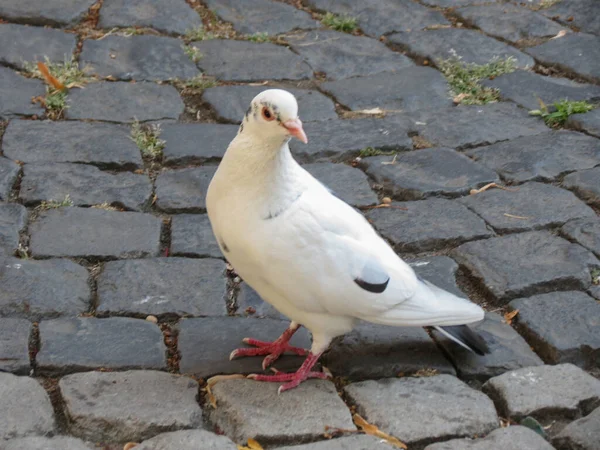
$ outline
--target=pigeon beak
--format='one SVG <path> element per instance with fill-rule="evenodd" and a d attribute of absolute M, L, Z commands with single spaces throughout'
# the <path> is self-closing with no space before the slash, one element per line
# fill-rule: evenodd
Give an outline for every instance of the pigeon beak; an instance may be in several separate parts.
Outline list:
<path fill-rule="evenodd" d="M 287 129 L 290 135 L 295 137 L 302 142 L 306 144 L 308 143 L 307 137 L 303 129 L 301 120 L 298 118 L 294 118 L 296 119 L 291 119 L 286 121 L 282 123 L 282 126 Z"/>

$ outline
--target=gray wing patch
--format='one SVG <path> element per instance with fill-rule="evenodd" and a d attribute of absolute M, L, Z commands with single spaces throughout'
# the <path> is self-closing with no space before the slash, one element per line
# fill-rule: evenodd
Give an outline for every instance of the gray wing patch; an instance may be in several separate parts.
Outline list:
<path fill-rule="evenodd" d="M 376 293 L 380 293 L 384 292 L 388 285 L 390 278 L 389 276 L 376 260 L 372 259 L 366 263 L 358 277 L 354 279 L 354 282 L 363 289 L 369 292 Z"/>

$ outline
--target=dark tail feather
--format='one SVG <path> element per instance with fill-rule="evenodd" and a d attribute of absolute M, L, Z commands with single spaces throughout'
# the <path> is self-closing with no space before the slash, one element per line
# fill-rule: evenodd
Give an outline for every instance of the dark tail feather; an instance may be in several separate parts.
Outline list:
<path fill-rule="evenodd" d="M 435 326 L 434 328 L 453 341 L 465 348 L 477 354 L 482 356 L 489 353 L 489 348 L 482 338 L 470 328 L 466 325 L 461 325 L 457 326 Z"/>

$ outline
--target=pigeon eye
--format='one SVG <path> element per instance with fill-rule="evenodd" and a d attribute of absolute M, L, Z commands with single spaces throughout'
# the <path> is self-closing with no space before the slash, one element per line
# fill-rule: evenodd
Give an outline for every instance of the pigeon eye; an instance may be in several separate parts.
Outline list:
<path fill-rule="evenodd" d="M 262 112 L 263 117 L 268 121 L 272 121 L 274 119 L 273 115 L 267 107 L 263 107 Z"/>

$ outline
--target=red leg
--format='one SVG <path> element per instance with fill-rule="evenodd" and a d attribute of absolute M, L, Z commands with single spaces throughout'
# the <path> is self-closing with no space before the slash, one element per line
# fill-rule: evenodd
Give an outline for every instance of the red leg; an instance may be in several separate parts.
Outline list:
<path fill-rule="evenodd" d="M 304 356 L 308 354 L 308 350 L 288 345 L 289 341 L 300 326 L 293 322 L 290 325 L 277 340 L 270 342 L 261 341 L 250 338 L 244 338 L 243 342 L 249 345 L 255 346 L 257 348 L 242 348 L 234 350 L 230 355 L 230 361 L 238 357 L 249 356 L 267 355 L 264 359 L 262 364 L 263 370 L 272 364 L 286 351 L 294 353 L 300 356 Z"/>
<path fill-rule="evenodd" d="M 278 388 L 278 393 L 297 387 L 302 382 L 308 379 L 316 378 L 321 379 L 328 379 L 328 373 L 311 371 L 318 360 L 322 353 L 314 354 L 310 352 L 300 368 L 295 373 L 278 373 L 274 375 L 270 375 L 252 374 L 247 377 L 258 381 L 273 382 L 287 382 Z"/>

